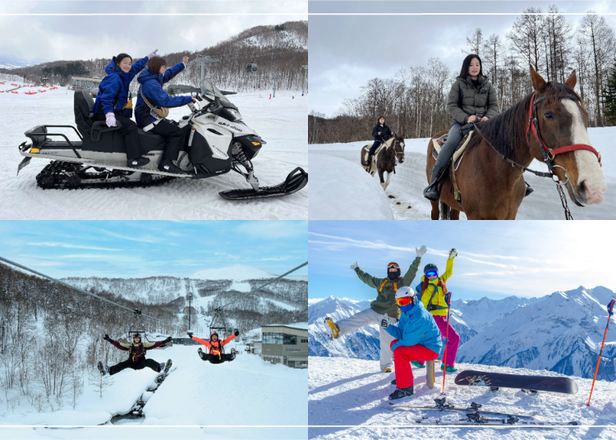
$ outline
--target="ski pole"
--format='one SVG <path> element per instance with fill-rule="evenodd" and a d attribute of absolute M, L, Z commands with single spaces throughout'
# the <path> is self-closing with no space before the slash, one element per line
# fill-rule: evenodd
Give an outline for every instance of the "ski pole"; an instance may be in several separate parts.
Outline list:
<path fill-rule="evenodd" d="M 442 395 L 446 394 L 444 390 L 445 388 L 445 379 L 447 366 L 446 362 L 447 356 L 448 335 L 449 325 L 450 309 L 451 307 L 449 306 L 448 310 L 447 319 L 447 323 L 446 338 L 447 342 L 445 346 L 443 361 L 444 366 L 443 371 L 443 382 L 441 395 Z"/>
<path fill-rule="evenodd" d="M 616 300 L 612 299 L 608 305 L 607 308 L 609 314 L 606 327 L 604 334 L 603 341 L 601 347 L 595 372 L 587 406 L 590 406 L 590 403 L 598 369 L 600 364 L 601 356 L 605 340 L 607 333 L 610 320 L 613 313 L 613 308 Z"/>

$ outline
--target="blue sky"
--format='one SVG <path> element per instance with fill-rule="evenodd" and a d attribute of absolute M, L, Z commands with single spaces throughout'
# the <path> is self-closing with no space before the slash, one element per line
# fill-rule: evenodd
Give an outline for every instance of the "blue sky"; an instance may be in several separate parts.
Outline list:
<path fill-rule="evenodd" d="M 87 276 L 134 278 L 161 275 L 184 277 L 204 269 L 225 267 L 240 264 L 277 274 L 282 274 L 307 260 L 307 221 L 218 221 L 191 222 L 139 221 L 1 221 L 0 226 L 0 256 L 54 277 Z M 308 275 L 307 266 L 297 271 L 294 275 Z"/>
<path fill-rule="evenodd" d="M 579 222 L 553 221 L 518 221 L 514 222 L 480 221 L 448 222 L 390 221 L 311 221 L 309 225 L 309 259 L 310 263 L 309 298 L 323 298 L 331 295 L 359 300 L 375 298 L 376 291 L 363 284 L 350 268 L 351 264 L 357 261 L 360 268 L 374 276 L 385 277 L 387 262 L 397 261 L 405 272 L 415 258 L 415 248 L 425 244 L 428 248 L 412 286 L 419 282 L 424 266 L 429 263 L 436 263 L 442 274 L 450 248 L 456 248 L 460 254 L 455 261 L 453 275 L 447 284 L 455 299 L 479 299 L 483 297 L 498 299 L 512 295 L 527 297 L 543 296 L 561 290 L 575 289 L 581 285 L 590 288 L 600 285 L 616 291 L 616 272 L 613 268 L 616 250 L 612 244 L 615 233 L 613 222 L 605 221 Z"/>

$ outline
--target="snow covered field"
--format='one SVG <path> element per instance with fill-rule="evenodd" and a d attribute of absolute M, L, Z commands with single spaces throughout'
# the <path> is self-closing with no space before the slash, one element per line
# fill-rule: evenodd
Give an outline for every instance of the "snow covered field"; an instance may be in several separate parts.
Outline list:
<path fill-rule="evenodd" d="M 174 369 L 157 391 L 151 395 L 144 408 L 145 419 L 123 420 L 114 426 L 106 422 L 115 414 L 126 412 L 156 375 L 152 370 L 125 370 L 110 378 L 112 382 L 100 398 L 96 382 L 87 385 L 74 410 L 65 410 L 46 414 L 20 413 L 20 407 L 11 411 L 0 407 L 0 438 L 82 438 L 86 439 L 105 438 L 134 438 L 136 431 L 130 428 L 139 425 L 139 437 L 156 438 L 226 438 L 301 439 L 307 437 L 307 371 L 264 362 L 257 356 L 244 353 L 242 343 L 235 348 L 240 352 L 233 362 L 216 365 L 201 361 L 196 353 L 198 346 L 176 346 L 166 349 L 148 351 L 148 356 L 160 362 L 172 357 Z M 10 428 L 15 425 L 77 425 L 94 426 L 106 423 L 102 428 L 65 429 L 33 428 Z M 171 426 L 186 426 L 181 428 L 171 430 Z M 233 342 L 226 347 L 234 347 Z"/>
<path fill-rule="evenodd" d="M 310 220 L 333 220 L 356 219 L 366 220 L 395 219 L 430 219 L 431 204 L 421 195 L 427 184 L 425 169 L 428 138 L 418 139 L 406 139 L 405 144 L 405 162 L 397 166 L 387 191 L 382 190 L 378 176 L 370 177 L 359 164 L 360 149 L 372 140 L 340 144 L 317 144 L 309 146 L 311 170 Z M 602 154 L 603 171 L 608 185 L 602 205 L 579 208 L 568 198 L 569 207 L 574 219 L 616 219 L 616 153 L 614 146 L 616 127 L 588 129 L 593 146 Z M 518 212 L 517 219 L 564 220 L 564 213 L 554 182 L 525 172 L 525 179 L 535 190 L 533 194 L 525 198 Z M 535 160 L 529 168 L 547 172 L 547 166 Z M 462 212 L 461 218 L 467 218 Z"/>
<path fill-rule="evenodd" d="M 253 201 L 233 202 L 222 199 L 217 193 L 228 189 L 248 187 L 243 177 L 233 172 L 217 177 L 199 180 L 177 179 L 159 187 L 105 190 L 42 190 L 36 185 L 35 177 L 49 161 L 35 159 L 16 177 L 17 167 L 23 158 L 16 147 L 27 139 L 23 133 L 37 125 L 46 124 L 74 125 L 73 92 L 63 88 L 36 95 L 0 94 L 0 158 L 0 219 L 152 219 L 184 220 L 237 219 L 308 219 L 308 187 L 291 196 Z M 282 182 L 290 171 L 299 165 L 308 171 L 306 101 L 299 92 L 279 91 L 276 98 L 270 100 L 268 91 L 237 94 L 230 96 L 231 101 L 238 106 L 247 124 L 257 132 L 267 143 L 254 161 L 256 175 L 264 187 Z M 188 113 L 187 107 L 170 109 L 170 118 L 177 120 Z"/>
<path fill-rule="evenodd" d="M 310 425 L 328 425 L 332 427 L 311 427 L 308 436 L 314 439 L 374 439 L 378 438 L 397 439 L 492 439 L 496 437 L 506 439 L 613 439 L 616 435 L 616 429 L 604 425 L 616 425 L 616 403 L 614 399 L 616 388 L 614 382 L 596 381 L 590 408 L 586 406 L 592 380 L 573 378 L 579 386 L 578 394 L 571 395 L 544 392 L 532 397 L 514 389 L 503 389 L 493 394 L 482 389 L 455 385 L 454 380 L 457 373 L 447 373 L 446 378 L 447 401 L 461 408 L 473 402 L 482 404 L 484 410 L 524 413 L 536 412 L 535 421 L 563 422 L 576 421 L 582 425 L 551 428 L 505 427 L 461 427 L 449 428 L 420 426 L 410 422 L 408 418 L 437 417 L 444 421 L 457 421 L 465 413 L 425 411 L 395 411 L 381 405 L 381 399 L 386 398 L 395 388 L 389 383 L 395 377 L 393 373 L 387 374 L 379 372 L 378 361 L 373 361 L 343 358 L 310 357 L 309 361 L 308 404 Z M 434 389 L 427 388 L 424 371 L 413 368 L 415 396 L 407 405 L 422 406 L 434 406 L 433 399 L 441 397 L 442 373 L 438 362 Z M 465 369 L 474 369 L 514 374 L 558 375 L 551 372 L 467 364 L 456 364 L 460 372 Z"/>

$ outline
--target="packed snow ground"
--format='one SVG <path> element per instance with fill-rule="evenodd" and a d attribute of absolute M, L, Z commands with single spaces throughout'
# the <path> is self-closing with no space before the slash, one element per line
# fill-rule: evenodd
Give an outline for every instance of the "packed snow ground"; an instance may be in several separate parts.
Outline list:
<path fill-rule="evenodd" d="M 126 219 L 208 220 L 213 219 L 259 219 L 272 220 L 308 218 L 308 188 L 290 196 L 252 201 L 233 202 L 222 199 L 217 193 L 229 189 L 249 187 L 243 177 L 233 172 L 220 176 L 201 180 L 177 179 L 159 187 L 105 190 L 42 190 L 36 185 L 35 177 L 49 161 L 35 159 L 16 177 L 17 167 L 23 158 L 16 147 L 27 139 L 23 133 L 37 125 L 48 124 L 74 125 L 73 92 L 63 88 L 36 95 L 0 94 L 0 154 L 2 158 L 0 162 L 0 219 L 32 220 L 41 219 L 79 219 L 83 220 Z M 246 123 L 268 142 L 254 160 L 255 173 L 263 186 L 270 186 L 282 182 L 290 171 L 299 166 L 308 171 L 306 101 L 301 92 L 279 91 L 275 99 L 269 99 L 269 93 L 264 91 L 237 94 L 230 96 L 231 101 L 238 106 Z M 170 118 L 177 120 L 189 112 L 188 107 L 170 108 Z"/>
<path fill-rule="evenodd" d="M 179 346 L 149 351 L 147 356 L 160 362 L 172 357 L 174 369 L 157 391 L 151 395 L 144 408 L 145 419 L 123 420 L 116 425 L 109 426 L 108 420 L 114 415 L 126 412 L 157 375 L 148 368 L 138 371 L 127 369 L 111 377 L 112 384 L 104 390 L 102 399 L 96 383 L 87 384 L 83 394 L 78 400 L 75 411 L 66 410 L 43 414 L 20 412 L 21 407 L 9 413 L 5 407 L 0 419 L 0 437 L 5 438 L 102 438 L 128 438 L 136 433 L 129 426 L 166 428 L 170 425 L 192 425 L 179 430 L 157 429 L 145 430 L 147 438 L 278 438 L 282 439 L 307 438 L 307 410 L 307 371 L 261 361 L 259 356 L 244 353 L 242 344 L 237 344 L 238 356 L 233 362 L 216 365 L 201 361 L 197 354 L 197 346 Z M 107 423 L 104 427 L 96 429 L 70 429 L 20 428 L 11 429 L 5 425 L 95 425 Z M 227 349 L 235 346 L 232 342 Z"/>
<path fill-rule="evenodd" d="M 405 139 L 405 162 L 398 165 L 387 190 L 383 191 L 377 174 L 372 178 L 364 171 L 359 162 L 361 148 L 372 141 L 330 144 L 314 144 L 309 147 L 309 159 L 312 166 L 310 208 L 310 220 L 342 220 L 349 219 L 378 220 L 392 217 L 396 219 L 430 219 L 431 204 L 422 196 L 423 190 L 427 185 L 425 169 L 427 148 L 429 139 Z M 588 132 L 593 146 L 599 150 L 602 156 L 603 170 L 607 185 L 604 201 L 601 205 L 582 208 L 576 206 L 567 195 L 569 208 L 574 219 L 616 219 L 616 151 L 614 147 L 616 127 L 590 128 Z M 564 219 L 564 213 L 554 182 L 525 172 L 525 180 L 536 190 L 521 203 L 516 219 Z M 529 167 L 534 170 L 547 171 L 547 167 L 542 163 L 534 160 Z M 389 206 L 383 206 L 386 199 Z M 461 212 L 461 218 L 467 217 Z"/>
<path fill-rule="evenodd" d="M 309 357 L 308 405 L 310 425 L 328 425 L 332 427 L 311 427 L 309 433 L 310 439 L 375 439 L 379 438 L 396 439 L 489 439 L 498 438 L 531 440 L 538 439 L 578 439 L 599 438 L 612 439 L 616 434 L 616 428 L 601 425 L 616 425 L 616 406 L 614 399 L 616 384 L 604 381 L 596 381 L 590 408 L 586 406 L 592 379 L 573 378 L 579 386 L 579 392 L 574 395 L 543 392 L 535 396 L 527 395 L 519 390 L 502 388 L 497 392 L 489 392 L 482 388 L 455 385 L 454 378 L 459 373 L 447 373 L 445 386 L 447 401 L 459 407 L 464 407 L 472 402 L 482 404 L 484 410 L 491 411 L 516 412 L 522 414 L 536 412 L 534 417 L 536 421 L 580 422 L 581 426 L 573 426 L 532 429 L 521 427 L 427 427 L 412 423 L 408 418 L 437 417 L 444 421 L 456 421 L 465 414 L 458 412 L 414 411 L 395 411 L 382 405 L 381 401 L 394 391 L 395 387 L 389 384 L 396 376 L 380 372 L 378 361 L 373 361 L 345 358 Z M 434 389 L 427 388 L 424 371 L 413 367 L 415 394 L 413 399 L 406 403 L 410 406 L 434 406 L 434 398 L 441 398 L 442 373 L 438 362 Z M 559 376 L 551 372 L 467 364 L 457 364 L 458 372 L 467 369 L 515 374 L 527 374 Z"/>

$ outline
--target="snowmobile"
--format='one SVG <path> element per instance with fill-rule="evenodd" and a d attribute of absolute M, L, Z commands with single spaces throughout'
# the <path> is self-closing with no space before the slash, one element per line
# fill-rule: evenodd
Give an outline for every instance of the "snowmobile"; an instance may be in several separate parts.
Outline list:
<path fill-rule="evenodd" d="M 303 188 L 308 183 L 308 175 L 300 166 L 293 170 L 281 184 L 269 187 L 261 187 L 253 169 L 252 159 L 256 157 L 265 142 L 249 127 L 244 123 L 237 107 L 209 79 L 201 82 L 201 92 L 194 95 L 197 101 L 189 104 L 190 114 L 183 116 L 178 125 L 183 131 L 182 148 L 176 163 L 184 174 L 175 174 L 159 171 L 158 166 L 164 150 L 164 137 L 138 129 L 142 156 L 151 159 L 148 165 L 137 169 L 127 167 L 126 149 L 124 143 L 124 137 L 117 132 L 118 127 L 107 127 L 104 121 L 92 121 L 94 100 L 87 91 L 79 90 L 74 93 L 74 108 L 76 128 L 70 125 L 39 125 L 24 133 L 31 140 L 18 145 L 20 154 L 25 157 L 18 167 L 17 175 L 35 157 L 53 160 L 36 177 L 38 185 L 45 189 L 111 188 L 155 185 L 177 178 L 206 178 L 223 174 L 232 170 L 242 175 L 252 188 L 227 190 L 219 193 L 224 199 L 235 200 L 255 199 L 293 194 Z M 62 129 L 76 132 L 79 141 L 70 140 Z"/>

